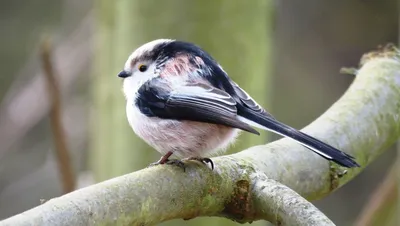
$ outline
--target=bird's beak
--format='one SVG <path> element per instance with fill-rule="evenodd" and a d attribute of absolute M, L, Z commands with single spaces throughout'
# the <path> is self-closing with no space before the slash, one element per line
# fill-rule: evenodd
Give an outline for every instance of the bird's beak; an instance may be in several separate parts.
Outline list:
<path fill-rule="evenodd" d="M 126 78 L 130 76 L 131 76 L 132 73 L 128 71 L 123 70 L 123 72 L 122 70 L 119 74 L 118 72 L 118 77 L 122 78 Z"/>

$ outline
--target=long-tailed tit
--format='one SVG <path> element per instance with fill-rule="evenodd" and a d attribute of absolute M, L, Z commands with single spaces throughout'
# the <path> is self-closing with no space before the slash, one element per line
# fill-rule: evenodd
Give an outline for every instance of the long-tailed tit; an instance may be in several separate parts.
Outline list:
<path fill-rule="evenodd" d="M 278 121 L 261 107 L 242 89 L 234 82 L 222 68 L 209 54 L 199 47 L 191 43 L 167 39 L 158 39 L 142 45 L 131 54 L 125 64 L 124 69 L 117 76 L 124 78 L 123 89 L 127 102 L 126 110 L 129 123 L 136 134 L 164 156 L 154 164 L 175 163 L 182 165 L 181 161 L 168 159 L 173 154 L 178 157 L 213 163 L 208 157 L 221 153 L 228 145 L 234 141 L 240 130 L 260 135 L 253 127 L 274 132 L 283 136 L 289 137 L 326 159 L 333 161 L 345 167 L 354 167 L 359 166 L 353 157 L 323 142 Z"/>

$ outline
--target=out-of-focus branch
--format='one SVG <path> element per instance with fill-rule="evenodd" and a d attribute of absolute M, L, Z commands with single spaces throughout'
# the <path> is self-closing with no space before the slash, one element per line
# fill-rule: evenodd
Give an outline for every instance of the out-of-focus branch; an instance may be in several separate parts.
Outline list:
<path fill-rule="evenodd" d="M 45 78 L 39 70 L 31 67 L 22 70 L 21 75 L 23 82 L 16 81 L 12 86 L 5 97 L 3 102 L 0 107 L 0 142 L 1 146 L 0 153 L 0 159 L 9 151 L 11 146 L 20 139 L 46 115 L 50 108 L 45 86 Z M 60 84 L 61 93 L 67 91 L 78 78 L 83 69 L 89 64 L 89 60 L 92 53 L 92 46 L 91 42 L 93 34 L 93 11 L 85 17 L 81 24 L 71 35 L 66 37 L 61 43 L 54 48 L 54 64 L 59 70 L 63 72 L 57 79 Z M 28 65 L 35 65 L 32 62 Z M 26 76 L 27 73 L 31 76 Z"/>
<path fill-rule="evenodd" d="M 67 146 L 66 135 L 62 123 L 62 115 L 61 98 L 59 86 L 58 82 L 56 79 L 55 70 L 52 64 L 51 49 L 51 44 L 49 39 L 45 39 L 41 45 L 41 56 L 44 73 L 47 81 L 48 95 L 51 101 L 51 108 L 50 115 L 52 131 L 54 139 L 56 156 L 59 169 L 62 180 L 63 187 L 64 193 L 72 192 L 75 188 L 75 181 L 73 169 L 71 162 L 71 160 Z"/>
<path fill-rule="evenodd" d="M 398 167 L 396 162 L 390 170 L 390 172 L 386 176 L 384 180 L 376 189 L 373 193 L 359 216 L 357 222 L 356 220 L 355 226 L 370 226 L 375 225 L 374 222 L 377 223 L 377 218 L 379 218 L 381 211 L 385 211 L 384 208 L 387 208 L 389 203 L 396 202 L 398 197 L 397 193 L 396 178 Z M 379 222 L 382 224 L 383 226 L 383 222 Z"/>

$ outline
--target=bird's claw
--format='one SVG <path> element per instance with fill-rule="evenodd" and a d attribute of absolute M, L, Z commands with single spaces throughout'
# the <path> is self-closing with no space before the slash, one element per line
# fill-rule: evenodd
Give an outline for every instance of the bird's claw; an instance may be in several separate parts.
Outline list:
<path fill-rule="evenodd" d="M 160 165 L 166 164 L 170 165 L 174 165 L 179 167 L 183 169 L 185 172 L 185 165 L 181 160 L 175 159 L 169 159 L 164 162 L 162 162 L 158 161 L 150 164 L 149 167 Z"/>
<path fill-rule="evenodd" d="M 168 160 L 165 164 L 177 166 L 181 168 L 185 171 L 185 165 L 181 160 L 175 159 L 171 159 L 173 160 Z"/>
<path fill-rule="evenodd" d="M 181 168 L 185 171 L 186 167 L 184 162 L 180 160 L 176 159 L 160 159 L 159 161 L 152 163 L 148 166 L 150 167 L 164 164 L 173 165 L 177 166 Z M 206 165 L 209 163 L 211 166 L 212 171 L 214 169 L 214 165 L 213 161 L 209 158 L 195 157 L 191 157 L 183 159 L 185 161 L 197 161 L 202 163 Z"/>
<path fill-rule="evenodd" d="M 162 164 L 158 161 L 156 162 L 150 163 L 148 167 L 151 167 L 156 166 Z"/>
<path fill-rule="evenodd" d="M 190 157 L 183 160 L 191 160 L 198 161 L 206 165 L 209 163 L 210 163 L 212 171 L 214 169 L 214 165 L 213 161 L 209 158 L 195 157 Z"/>

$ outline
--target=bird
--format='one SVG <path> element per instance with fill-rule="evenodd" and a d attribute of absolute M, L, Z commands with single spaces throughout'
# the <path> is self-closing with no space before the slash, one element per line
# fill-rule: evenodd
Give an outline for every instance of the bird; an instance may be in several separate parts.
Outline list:
<path fill-rule="evenodd" d="M 295 129 L 279 121 L 258 104 L 251 96 L 229 77 L 227 73 L 217 61 L 206 51 L 194 43 L 172 39 L 156 39 L 142 45 L 132 52 L 125 63 L 122 71 L 117 76 L 123 79 L 123 91 L 126 101 L 126 112 L 128 121 L 134 132 L 148 144 L 162 154 L 161 158 L 156 162 L 149 165 L 169 164 L 184 167 L 183 160 L 196 160 L 205 164 L 210 163 L 213 170 L 214 164 L 210 158 L 221 154 L 234 142 L 241 131 L 249 132 L 256 135 L 260 134 L 255 128 L 272 132 L 282 136 L 290 138 L 324 158 L 347 168 L 360 167 L 354 157 L 301 131 Z M 179 159 L 169 159 L 173 155 Z"/>

